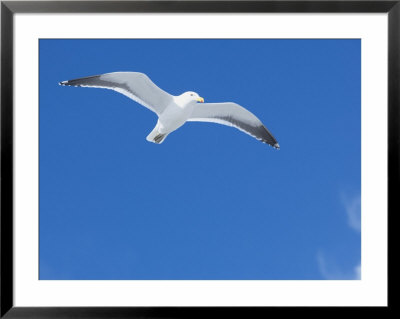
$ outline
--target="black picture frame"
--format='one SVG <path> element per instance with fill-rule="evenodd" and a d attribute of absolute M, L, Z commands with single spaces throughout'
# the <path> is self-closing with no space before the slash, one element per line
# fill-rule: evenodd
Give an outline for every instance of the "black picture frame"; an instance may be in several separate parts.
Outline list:
<path fill-rule="evenodd" d="M 235 315 L 250 317 L 260 314 L 266 315 L 273 311 L 282 311 L 299 316 L 311 307 L 288 307 L 284 308 L 268 307 L 101 307 L 15 307 L 13 301 L 13 19 L 15 13 L 92 13 L 145 12 L 171 12 L 178 13 L 201 12 L 270 12 L 281 13 L 285 12 L 342 13 L 348 12 L 355 13 L 388 13 L 388 173 L 388 219 L 398 212 L 399 166 L 399 157 L 400 131 L 399 127 L 400 99 L 400 0 L 392 1 L 369 0 L 349 1 L 316 1 L 312 0 L 302 1 L 260 0 L 262 1 L 1 1 L 1 239 L 0 318 L 11 318 L 185 318 Z M 380 311 L 390 310 L 392 296 L 389 289 L 388 307 L 380 307 Z M 394 232 L 389 230 L 395 224 L 388 222 L 389 246 L 390 251 L 390 237 Z M 360 311 L 360 308 L 348 308 L 347 312 Z M 368 312 L 372 308 L 363 308 Z"/>

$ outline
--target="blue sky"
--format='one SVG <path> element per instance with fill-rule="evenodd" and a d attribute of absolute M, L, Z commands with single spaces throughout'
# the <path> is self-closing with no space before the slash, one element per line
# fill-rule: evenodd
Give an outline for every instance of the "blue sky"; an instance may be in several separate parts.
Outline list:
<path fill-rule="evenodd" d="M 43 279 L 198 280 L 283 280 L 358 279 L 361 256 L 360 211 L 361 171 L 361 40 L 52 40 L 40 40 L 40 199 L 39 278 Z M 116 71 L 134 71 L 146 73 L 158 86 L 175 96 L 189 90 L 198 92 L 207 102 L 234 101 L 256 114 L 282 146 L 278 151 L 233 128 L 210 123 L 188 123 L 173 133 L 160 145 L 147 142 L 145 138 L 157 123 L 156 115 L 124 96 L 110 90 L 58 86 L 59 81 Z"/>

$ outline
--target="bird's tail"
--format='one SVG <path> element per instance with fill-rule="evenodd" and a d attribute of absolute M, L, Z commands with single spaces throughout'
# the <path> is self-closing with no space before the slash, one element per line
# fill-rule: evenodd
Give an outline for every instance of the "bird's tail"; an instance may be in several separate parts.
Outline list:
<path fill-rule="evenodd" d="M 156 125 L 156 126 L 146 138 L 147 141 L 152 142 L 157 144 L 161 144 L 165 139 L 168 135 L 167 133 L 160 133 L 158 130 L 158 125 Z"/>

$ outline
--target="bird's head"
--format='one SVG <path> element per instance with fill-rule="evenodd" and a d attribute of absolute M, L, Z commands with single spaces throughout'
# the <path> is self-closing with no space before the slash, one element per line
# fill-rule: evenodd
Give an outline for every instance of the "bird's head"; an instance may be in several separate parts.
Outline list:
<path fill-rule="evenodd" d="M 189 91 L 182 94 L 181 97 L 188 101 L 192 101 L 197 102 L 204 103 L 204 99 L 197 94 L 196 92 Z"/>

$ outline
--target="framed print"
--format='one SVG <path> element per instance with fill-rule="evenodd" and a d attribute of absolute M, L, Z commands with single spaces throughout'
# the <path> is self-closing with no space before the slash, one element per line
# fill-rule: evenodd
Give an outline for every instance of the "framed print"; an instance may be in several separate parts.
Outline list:
<path fill-rule="evenodd" d="M 399 2 L 391 1 L 1 1 L 1 316 L 7 318 L 80 318 L 191 317 L 216 315 L 268 313 L 275 309 L 291 312 L 314 307 L 389 307 L 388 215 L 397 208 L 398 169 L 399 63 Z"/>

